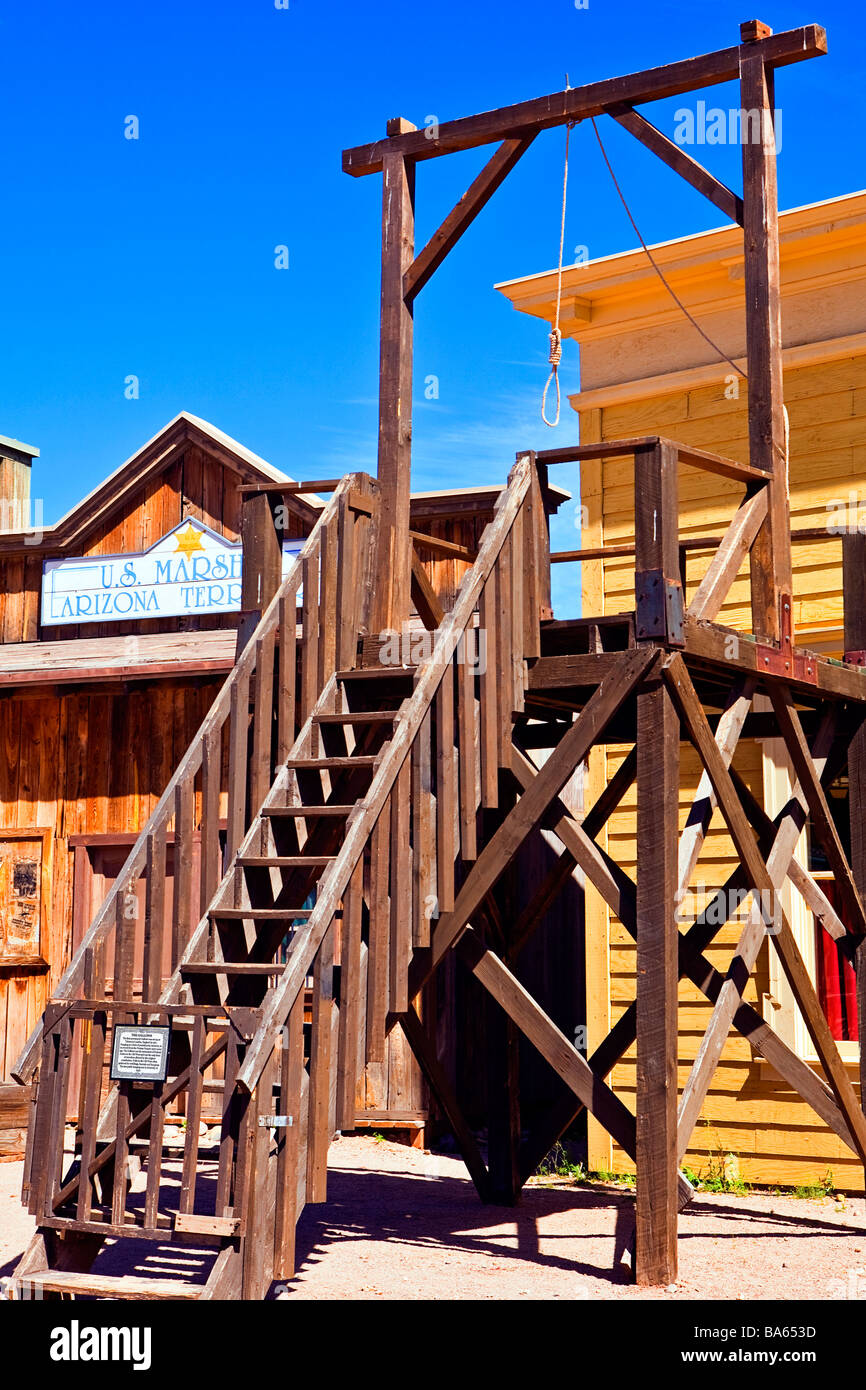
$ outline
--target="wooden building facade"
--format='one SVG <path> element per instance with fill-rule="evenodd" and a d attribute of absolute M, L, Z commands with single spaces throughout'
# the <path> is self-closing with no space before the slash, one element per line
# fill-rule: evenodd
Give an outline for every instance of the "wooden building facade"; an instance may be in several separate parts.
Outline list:
<path fill-rule="evenodd" d="M 731 226 L 653 247 L 653 255 L 671 286 L 731 363 L 721 361 L 683 316 L 640 249 L 570 267 L 564 272 L 561 324 L 580 349 L 580 390 L 569 397 L 584 445 L 660 431 L 677 442 L 747 462 L 749 450 L 744 327 L 743 231 Z M 842 541 L 844 532 L 866 530 L 866 193 L 861 192 L 779 214 L 784 388 L 789 430 L 795 628 L 805 647 L 838 660 L 844 655 Z M 862 1168 L 853 1154 L 745 1038 L 731 1033 L 684 1162 L 705 1175 L 711 1166 L 759 1183 L 816 1184 L 831 1174 L 837 1187 L 862 1188 Z M 634 606 L 634 493 L 630 459 L 598 458 L 581 462 L 582 548 L 588 552 L 619 547 L 621 553 L 581 562 L 583 613 L 622 614 Z M 587 1011 L 589 1052 L 604 1039 L 634 996 L 635 944 L 592 885 L 587 886 Z M 798 895 L 787 890 L 786 910 L 852 1082 L 857 1085 L 859 1056 L 854 968 L 821 929 Z M 681 559 L 687 602 L 696 594 L 714 547 L 700 543 L 723 533 L 736 486 L 724 477 L 679 468 Z M 765 940 L 746 995 L 786 1043 L 817 1072 L 817 1057 L 777 958 Z M 739 744 L 733 766 L 772 817 L 791 793 L 792 768 L 780 738 Z M 730 872 L 737 854 L 718 812 L 680 917 L 684 929 Z M 688 980 L 680 981 L 679 1086 L 683 1087 L 712 1007 Z M 498 286 L 519 311 L 553 321 L 557 275 L 551 271 Z M 622 866 L 635 867 L 636 802 L 634 788 L 607 825 L 602 843 Z M 601 1125 L 589 1117 L 589 1162 L 594 1169 L 631 1170 L 633 1166 Z M 627 749 L 610 745 L 591 750 L 586 777 L 590 804 L 620 767 Z M 749 631 L 748 565 L 743 566 L 718 619 L 730 627 Z M 833 873 L 805 832 L 796 855 L 835 902 Z M 698 758 L 686 745 L 683 754 L 678 825 L 684 826 L 700 773 Z M 743 923 L 735 918 L 706 952 L 723 972 Z M 612 1074 L 613 1087 L 634 1106 L 634 1048 Z M 847 776 L 830 788 L 841 836 L 848 840 Z"/>

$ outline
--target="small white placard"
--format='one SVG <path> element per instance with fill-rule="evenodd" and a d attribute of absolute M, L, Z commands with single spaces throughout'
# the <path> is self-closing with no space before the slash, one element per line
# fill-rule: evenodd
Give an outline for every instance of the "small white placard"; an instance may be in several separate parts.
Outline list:
<path fill-rule="evenodd" d="M 149 1082 L 165 1081 L 167 1074 L 170 1028 L 166 1026 L 116 1024 L 114 1029 L 110 1075 L 110 1080 L 131 1080 Z"/>

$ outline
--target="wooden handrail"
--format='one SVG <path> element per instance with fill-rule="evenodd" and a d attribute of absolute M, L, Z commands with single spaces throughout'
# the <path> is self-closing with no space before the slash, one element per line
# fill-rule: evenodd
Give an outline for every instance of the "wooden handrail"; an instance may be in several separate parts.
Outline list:
<path fill-rule="evenodd" d="M 772 475 L 750 465 L 658 435 L 653 435 L 597 442 L 541 451 L 535 455 L 539 464 L 546 466 L 592 459 L 647 455 L 660 446 L 667 446 L 676 451 L 679 462 L 743 482 L 765 481 Z"/>
<path fill-rule="evenodd" d="M 247 1050 L 235 1084 L 252 1093 L 274 1049 L 291 1008 L 308 975 L 371 834 L 409 754 L 466 629 L 471 625 L 478 600 L 509 536 L 532 483 L 532 459 L 527 454 L 518 461 L 510 473 L 507 487 L 498 498 L 493 519 L 483 533 L 477 559 L 463 577 L 453 607 L 435 634 L 433 650 L 428 660 L 418 669 L 414 690 L 394 728 L 393 736 L 377 768 L 364 803 L 364 813 L 349 824 L 344 841 L 328 875 L 327 886 L 315 904 L 305 930 L 292 944 L 285 972 L 265 1003 L 262 1021 Z"/>
<path fill-rule="evenodd" d="M 124 864 L 52 994 L 54 999 L 68 999 L 83 985 L 85 953 L 104 939 L 115 926 L 120 896 L 140 875 L 146 864 L 149 844 L 177 813 L 176 798 L 179 788 L 188 786 L 202 767 L 206 746 L 221 735 L 222 729 L 232 712 L 233 692 L 237 703 L 237 690 L 248 684 L 264 641 L 272 641 L 279 628 L 282 600 L 296 594 L 303 581 L 304 569 L 317 554 L 325 528 L 338 517 L 341 496 L 372 482 L 364 474 L 349 474 L 341 480 L 328 505 L 317 520 L 289 572 L 264 612 L 249 641 L 225 681 L 188 748 L 175 770 L 151 815 L 135 841 Z M 12 1070 L 13 1079 L 24 1084 L 30 1083 L 38 1066 L 42 1026 L 41 1019 L 29 1036 Z"/>
<path fill-rule="evenodd" d="M 591 547 L 568 551 L 551 552 L 550 564 L 621 558 L 627 558 L 635 554 L 635 543 L 615 543 L 609 546 Z M 790 531 L 792 543 L 806 543 L 824 541 L 842 540 L 844 534 L 829 532 L 826 528 L 814 527 Z M 720 545 L 724 537 L 719 535 L 708 537 L 697 537 L 680 539 L 678 543 L 681 552 L 708 550 L 713 550 Z"/>

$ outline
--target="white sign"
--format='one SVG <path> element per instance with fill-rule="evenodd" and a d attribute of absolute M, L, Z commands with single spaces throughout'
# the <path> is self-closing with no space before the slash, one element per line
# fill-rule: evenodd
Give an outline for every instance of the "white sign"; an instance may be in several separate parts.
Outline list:
<path fill-rule="evenodd" d="M 116 1024 L 114 1030 L 110 1075 L 110 1080 L 165 1081 L 167 1074 L 170 1028 L 166 1026 L 141 1026 Z"/>
<path fill-rule="evenodd" d="M 143 553 L 52 559 L 43 562 L 41 623 L 45 626 L 148 619 L 236 612 L 241 608 L 242 544 L 230 542 L 200 520 L 188 519 L 181 522 Z M 283 542 L 283 573 L 284 577 L 304 543 L 301 539 Z"/>

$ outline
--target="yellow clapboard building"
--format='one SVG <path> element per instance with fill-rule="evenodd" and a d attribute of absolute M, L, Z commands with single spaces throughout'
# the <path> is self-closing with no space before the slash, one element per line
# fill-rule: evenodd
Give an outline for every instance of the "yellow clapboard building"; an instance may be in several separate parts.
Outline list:
<path fill-rule="evenodd" d="M 641 249 L 589 261 L 564 270 L 560 323 L 563 335 L 579 343 L 581 389 L 568 398 L 578 416 L 581 443 L 657 434 L 748 462 L 742 231 L 733 225 L 652 247 L 653 256 L 669 285 L 717 348 L 716 352 L 690 323 Z M 794 565 L 794 620 L 797 643 L 837 658 L 843 656 L 842 530 L 852 526 L 866 530 L 866 191 L 785 212 L 780 217 L 785 400 L 789 422 L 789 466 Z M 826 1181 L 862 1192 L 862 1172 L 853 1155 L 739 1034 L 731 1033 L 684 1163 L 705 1176 L 724 1171 L 752 1182 L 793 1185 Z M 634 997 L 634 944 L 595 891 L 587 884 L 587 1009 L 590 1053 Z M 859 1055 L 853 969 L 788 884 L 785 906 L 855 1086 Z M 615 457 L 581 465 L 582 547 L 621 547 L 634 539 L 632 463 Z M 680 478 L 680 539 L 719 538 L 727 525 L 737 484 L 686 468 Z M 819 1066 L 777 960 L 766 944 L 746 996 L 806 1062 Z M 779 739 L 740 743 L 733 764 L 772 816 L 791 793 L 791 769 Z M 634 608 L 633 558 L 627 555 L 582 562 L 582 614 L 613 614 Z M 680 915 L 685 927 L 736 865 L 732 844 L 717 812 Z M 712 1008 L 689 982 L 680 984 L 680 1087 L 685 1081 Z M 497 286 L 516 308 L 551 323 L 555 315 L 556 275 L 554 270 Z M 634 868 L 635 788 L 606 826 L 604 843 L 619 863 Z M 592 1169 L 627 1171 L 632 1164 L 590 1118 L 589 1158 Z M 588 804 L 610 778 L 627 749 L 594 748 L 588 770 Z M 745 567 L 718 617 L 722 624 L 750 629 Z M 728 923 L 706 955 L 725 972 L 741 928 L 739 918 Z M 797 851 L 835 905 L 833 878 L 805 834 Z M 684 747 L 680 823 L 683 827 L 698 780 L 698 760 Z M 685 550 L 687 601 L 710 563 L 710 550 Z M 635 1074 L 633 1051 L 612 1074 L 614 1088 L 633 1109 Z M 842 777 L 831 787 L 840 829 L 847 836 L 847 783 Z"/>

